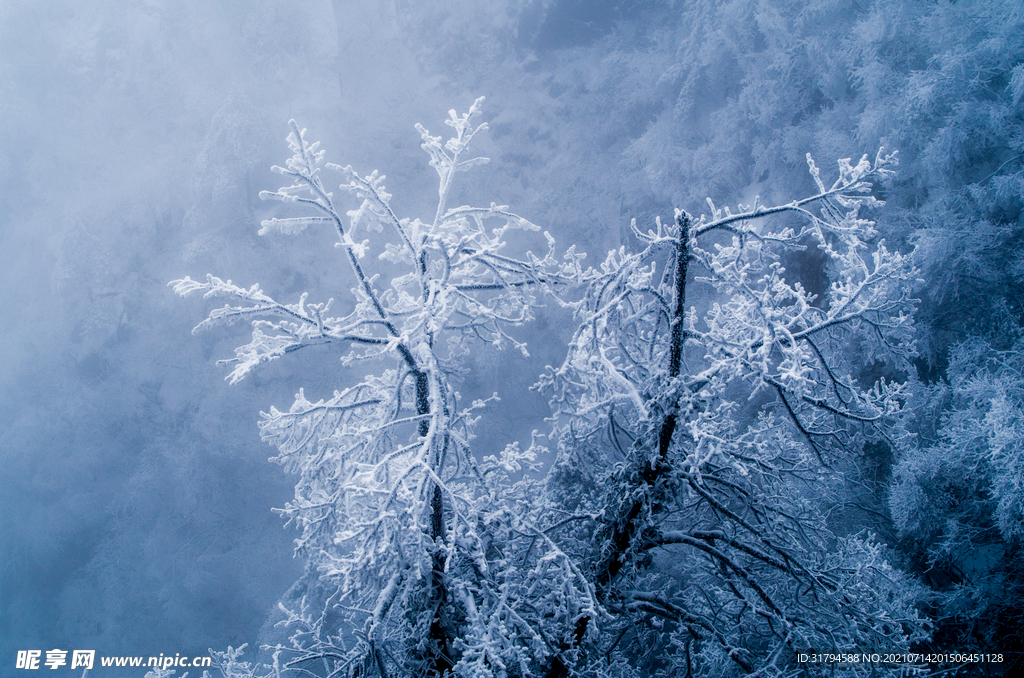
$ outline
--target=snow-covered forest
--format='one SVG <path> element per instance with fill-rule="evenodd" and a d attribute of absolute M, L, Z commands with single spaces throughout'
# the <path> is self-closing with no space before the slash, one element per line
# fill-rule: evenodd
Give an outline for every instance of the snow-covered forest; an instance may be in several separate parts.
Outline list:
<path fill-rule="evenodd" d="M 61 1 L 0 3 L 0 198 L 3 356 L 0 372 L 0 673 L 15 675 L 19 650 L 95 649 L 97 656 L 214 655 L 209 677 L 328 676 L 614 676 L 1017 675 L 1024 666 L 1024 6 L 1015 1 L 697 0 L 397 0 Z M 103 668 L 99 665 L 81 675 L 204 676 L 204 669 Z M 916 654 L 911 662 L 806 660 L 815 655 Z"/>

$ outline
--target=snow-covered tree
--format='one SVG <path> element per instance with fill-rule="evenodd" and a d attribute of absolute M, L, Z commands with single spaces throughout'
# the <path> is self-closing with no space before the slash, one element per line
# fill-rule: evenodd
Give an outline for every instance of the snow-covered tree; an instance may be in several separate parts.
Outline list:
<path fill-rule="evenodd" d="M 477 100 L 466 114 L 449 113 L 454 136 L 445 142 L 417 126 L 439 180 L 437 210 L 426 220 L 397 217 L 380 174 L 359 175 L 353 169 L 324 162 L 324 154 L 293 121 L 287 140 L 293 154 L 284 167 L 273 167 L 291 183 L 259 197 L 295 206 L 306 214 L 262 221 L 261 234 L 297 234 L 310 228 L 334 231 L 353 285 L 350 302 L 335 312 L 333 299 L 313 304 L 304 292 L 295 303 L 278 302 L 256 285 L 246 288 L 210 275 L 204 283 L 187 278 L 171 282 L 176 293 L 230 298 L 233 303 L 213 311 L 195 330 L 251 318 L 252 341 L 236 349 L 229 380 L 234 384 L 261 365 L 298 350 L 331 344 L 344 351 L 344 363 L 383 364 L 382 369 L 321 399 L 310 400 L 301 389 L 286 412 L 271 407 L 259 423 L 263 439 L 279 449 L 274 460 L 299 476 L 294 499 L 280 512 L 301 530 L 295 553 L 307 559 L 311 578 L 295 608 L 283 608 L 293 635 L 266 670 L 291 669 L 314 675 L 479 675 L 508 660 L 505 642 L 490 635 L 541 637 L 508 603 L 512 564 L 502 559 L 498 538 L 509 475 L 533 458 L 514 447 L 481 462 L 471 455 L 469 445 L 481 400 L 464 407 L 452 379 L 458 360 L 477 341 L 526 349 L 507 329 L 529 321 L 542 291 L 579 274 L 578 256 L 555 260 L 549 235 L 543 258 L 528 252 L 518 258 L 504 251 L 506 237 L 514 230 L 537 231 L 537 227 L 496 203 L 484 208 L 447 205 L 456 174 L 488 161 L 466 155 L 469 144 L 487 125 L 474 123 L 482 100 Z M 322 170 L 339 174 L 356 207 L 344 213 L 322 180 Z M 229 673 L 243 674 L 238 656 L 232 654 Z M 551 549 L 537 548 L 535 556 L 547 556 Z"/>
<path fill-rule="evenodd" d="M 887 563 L 884 550 L 867 535 L 839 536 L 828 527 L 831 493 L 865 440 L 897 445 L 902 437 L 903 384 L 890 378 L 905 369 L 914 352 L 910 284 L 916 275 L 906 256 L 888 249 L 860 210 L 882 204 L 871 193 L 872 183 L 889 175 L 897 157 L 879 152 L 875 160 L 839 161 L 839 178 L 826 187 L 814 162 L 807 158 L 817 191 L 809 197 L 774 207 L 711 208 L 697 220 L 679 209 L 672 224 L 634 233 L 644 246 L 640 252 L 612 251 L 599 269 L 588 271 L 585 294 L 575 307 L 579 323 L 564 364 L 543 377 L 556 409 L 559 458 L 550 483 L 548 530 L 559 530 L 561 548 L 572 554 L 600 604 L 600 614 L 582 614 L 560 632 L 561 649 L 546 668 L 547 677 L 623 671 L 623 660 L 640 674 L 789 676 L 799 669 L 794 652 L 808 650 L 851 652 L 868 648 L 905 648 L 925 633 L 914 607 L 915 586 Z"/>
<path fill-rule="evenodd" d="M 879 205 L 870 183 L 891 173 L 896 155 L 840 162 L 840 177 L 828 188 L 808 156 L 816 194 L 784 205 L 718 210 L 696 220 L 678 209 L 674 224 L 634 233 L 645 246 L 641 252 L 612 251 L 599 269 L 583 270 L 575 250 L 556 260 L 550 235 L 544 257 L 503 251 L 510 230 L 537 228 L 504 207 L 448 207 L 454 175 L 487 160 L 463 157 L 478 132 L 479 99 L 467 113 L 447 120 L 456 133 L 447 143 L 417 127 L 440 182 L 436 212 L 429 221 L 396 217 L 381 176 L 332 165 L 293 122 L 288 141 L 294 155 L 281 172 L 292 184 L 260 197 L 304 208 L 310 214 L 265 220 L 261 233 L 297 234 L 313 226 L 335 230 L 354 285 L 347 309 L 331 314 L 332 301 L 280 303 L 256 286 L 245 288 L 212 276 L 173 281 L 175 292 L 232 298 L 196 328 L 252 319 L 252 339 L 229 360 L 233 384 L 266 362 L 307 347 L 342 346 L 346 363 L 384 362 L 384 368 L 316 402 L 300 391 L 288 412 L 270 408 L 259 424 L 263 437 L 280 451 L 275 460 L 299 475 L 295 499 L 280 511 L 301 530 L 296 551 L 310 563 L 301 598 L 282 608 L 291 643 L 275 647 L 272 666 L 247 664 L 236 649 L 218 655 L 225 676 L 263 676 L 290 670 L 310 675 L 553 676 L 669 673 L 786 675 L 796 669 L 794 651 L 900 648 L 923 635 L 911 583 L 887 563 L 884 550 L 866 535 L 836 535 L 827 522 L 834 482 L 866 439 L 897 446 L 901 440 L 903 385 L 893 380 L 913 354 L 911 281 L 915 274 L 906 256 L 888 250 L 859 210 Z M 464 408 L 454 387 L 459 360 L 476 340 L 526 349 L 507 329 L 530 320 L 540 294 L 573 281 L 583 293 L 571 305 L 580 320 L 564 364 L 541 378 L 553 395 L 557 459 L 545 481 L 521 473 L 547 451 L 537 443 L 480 459 L 469 450 L 480 401 Z M 342 217 L 320 171 L 339 172 L 357 205 Z M 821 270 L 793 275 L 809 256 Z"/>
<path fill-rule="evenodd" d="M 943 410 L 935 435 L 906 450 L 896 466 L 889 500 L 893 518 L 909 552 L 922 566 L 926 579 L 939 592 L 934 610 L 949 646 L 980 648 L 985 652 L 1006 653 L 1006 665 L 1019 666 L 1022 661 L 1012 649 L 1020 646 L 1024 591 L 1024 382 L 1024 342 L 1018 340 L 1009 350 L 999 351 L 984 341 L 974 340 L 957 345 L 947 372 L 950 383 L 934 386 L 925 402 Z"/>

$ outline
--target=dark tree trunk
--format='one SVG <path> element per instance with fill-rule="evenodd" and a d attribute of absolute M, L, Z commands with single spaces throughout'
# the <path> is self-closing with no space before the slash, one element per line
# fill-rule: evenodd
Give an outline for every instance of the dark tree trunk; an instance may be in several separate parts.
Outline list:
<path fill-rule="evenodd" d="M 609 599 L 613 590 L 612 585 L 620 571 L 634 559 L 633 546 L 645 540 L 652 539 L 657 535 L 644 533 L 644 516 L 657 514 L 664 505 L 663 499 L 668 487 L 670 467 L 666 460 L 679 420 L 679 397 L 675 397 L 666 409 L 660 422 L 652 422 L 649 432 L 658 436 L 655 442 L 652 435 L 640 437 L 633 447 L 629 466 L 623 472 L 627 481 L 640 486 L 643 492 L 630 494 L 635 497 L 630 501 L 614 506 L 611 520 L 595 535 L 594 552 L 604 554 L 590 570 L 598 599 L 603 603 Z M 669 360 L 668 381 L 680 376 L 685 339 L 686 282 L 691 249 L 689 213 L 682 212 L 676 220 L 680 230 L 675 265 L 675 301 L 671 323 L 671 340 Z M 580 645 L 585 637 L 590 621 L 590 616 L 583 616 L 577 621 L 572 640 L 565 649 L 570 650 Z M 566 678 L 568 669 L 563 660 L 556 654 L 545 674 L 546 678 Z M 657 445 L 657 455 L 650 460 L 647 445 Z M 604 544 L 611 544 L 612 548 L 605 550 Z M 615 497 L 611 497 L 610 504 L 615 504 Z"/>

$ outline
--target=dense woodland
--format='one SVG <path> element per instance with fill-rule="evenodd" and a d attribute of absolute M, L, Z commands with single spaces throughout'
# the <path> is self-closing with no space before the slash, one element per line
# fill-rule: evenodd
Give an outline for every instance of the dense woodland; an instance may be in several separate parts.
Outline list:
<path fill-rule="evenodd" d="M 0 9 L 4 204 L 6 347 L 2 394 L 0 650 L 89 646 L 109 655 L 212 648 L 223 676 L 756 676 L 901 674 L 894 665 L 798 663 L 798 652 L 940 652 L 1001 654 L 1001 662 L 922 662 L 921 675 L 1012 675 L 1024 666 L 1024 256 L 1024 9 L 1016 2 L 592 2 L 541 0 L 293 4 L 267 0 L 219 10 L 185 0 L 118 8 L 112 3 L 69 3 L 59 12 L 16 1 Z"/>

